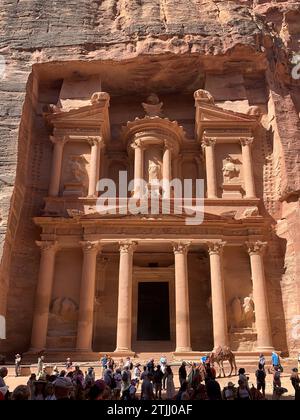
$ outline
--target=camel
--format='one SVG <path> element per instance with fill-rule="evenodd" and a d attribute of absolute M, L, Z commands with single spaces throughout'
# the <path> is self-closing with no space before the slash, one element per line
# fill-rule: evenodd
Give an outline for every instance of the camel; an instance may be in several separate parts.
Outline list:
<path fill-rule="evenodd" d="M 229 378 L 232 374 L 234 369 L 235 371 L 235 375 L 237 375 L 237 367 L 235 357 L 233 353 L 228 346 L 220 346 L 215 349 L 214 349 L 210 355 L 210 359 L 211 363 L 212 364 L 216 362 L 219 368 L 219 376 L 217 377 L 222 377 L 222 371 L 225 378 L 226 376 L 223 364 L 224 361 L 228 361 L 230 363 L 231 369 L 229 376 Z"/>

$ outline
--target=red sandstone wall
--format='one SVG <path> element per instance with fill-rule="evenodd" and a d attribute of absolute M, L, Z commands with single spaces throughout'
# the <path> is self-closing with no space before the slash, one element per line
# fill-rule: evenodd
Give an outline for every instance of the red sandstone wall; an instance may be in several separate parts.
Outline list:
<path fill-rule="evenodd" d="M 143 95 L 146 81 L 149 89 L 162 86 L 173 89 L 188 85 L 191 92 L 204 85 L 209 74 L 242 74 L 249 91 L 264 89 L 268 98 L 265 126 L 270 130 L 264 148 L 271 153 L 270 173 L 265 176 L 263 195 L 267 211 L 277 220 L 281 220 L 276 231 L 289 246 L 283 245 L 275 238 L 271 245 L 270 256 L 279 261 L 283 253 L 285 270 L 270 263 L 270 284 L 273 288 L 271 300 L 273 306 L 283 304 L 286 317 L 286 327 L 290 331 L 293 318 L 300 313 L 300 286 L 299 238 L 296 233 L 300 231 L 299 202 L 300 179 L 299 156 L 299 119 L 300 103 L 299 82 L 291 79 L 291 52 L 300 49 L 300 1 L 270 1 L 144 0 L 106 0 L 102 1 L 72 0 L 66 2 L 34 0 L 29 1 L 3 0 L 1 6 L 0 33 L 0 52 L 6 59 L 5 77 L 0 78 L 0 252 L 2 258 L 0 281 L 0 314 L 6 313 L 8 287 L 10 288 L 9 303 L 9 328 L 14 333 L 15 341 L 8 344 L 10 348 L 26 348 L 32 313 L 32 307 L 38 262 L 38 251 L 33 243 L 38 234 L 30 220 L 32 216 L 39 214 L 48 179 L 43 175 L 49 166 L 50 145 L 42 143 L 46 134 L 39 107 L 42 103 L 53 102 L 57 86 L 53 85 L 47 90 L 42 83 L 48 77 L 54 80 L 61 76 L 61 71 L 76 70 L 92 72 L 91 67 L 84 66 L 86 62 L 100 63 L 107 63 L 108 70 L 114 60 L 129 67 L 127 73 L 121 70 L 114 74 L 112 89 L 123 88 L 119 82 L 125 74 L 128 89 Z M 42 64 L 61 61 L 74 63 L 58 68 Z M 300 344 L 289 336 L 288 340 L 290 349 L 295 349 Z M 237 99 L 229 93 L 227 100 Z M 287 201 L 281 206 L 280 198 Z"/>

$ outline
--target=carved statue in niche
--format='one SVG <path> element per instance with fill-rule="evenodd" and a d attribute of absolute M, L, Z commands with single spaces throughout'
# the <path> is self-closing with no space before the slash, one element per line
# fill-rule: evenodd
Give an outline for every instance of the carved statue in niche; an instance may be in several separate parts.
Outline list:
<path fill-rule="evenodd" d="M 76 335 L 77 323 L 78 306 L 72 299 L 64 297 L 60 297 L 53 300 L 50 308 L 49 319 L 49 330 L 48 334 L 51 336 L 58 336 L 64 334 L 69 336 Z"/>
<path fill-rule="evenodd" d="M 71 155 L 68 160 L 68 172 L 67 179 L 66 183 L 64 187 L 64 195 L 75 195 L 82 196 L 86 195 L 88 186 L 88 176 L 86 168 L 87 161 L 85 157 L 81 155 Z"/>
<path fill-rule="evenodd" d="M 255 313 L 254 302 L 251 294 L 250 296 L 243 298 L 235 297 L 232 301 L 230 306 L 231 314 L 231 328 L 235 329 L 240 328 L 253 328 L 255 321 Z"/>
<path fill-rule="evenodd" d="M 145 103 L 142 103 L 142 105 L 146 114 L 146 116 L 152 117 L 161 116 L 162 114 L 162 110 L 163 104 L 164 103 L 160 102 L 159 98 L 155 93 L 151 93 L 148 97 Z"/>
<path fill-rule="evenodd" d="M 149 169 L 148 167 L 149 175 L 149 182 L 152 183 L 158 182 L 160 179 L 160 172 L 161 172 L 159 163 L 157 162 L 151 161 L 149 164 Z"/>
<path fill-rule="evenodd" d="M 72 155 L 69 159 L 69 179 L 67 179 L 71 182 L 76 182 L 84 184 L 86 182 L 87 172 L 86 174 L 85 164 L 87 163 L 86 159 L 82 156 Z"/>
<path fill-rule="evenodd" d="M 239 162 L 237 160 L 228 155 L 225 159 L 225 163 L 224 161 L 222 172 L 223 170 L 224 183 L 228 183 L 232 182 L 232 179 L 237 178 L 239 177 L 240 171 L 240 169 L 235 165 Z"/>
<path fill-rule="evenodd" d="M 255 311 L 254 302 L 251 294 L 249 297 L 245 297 L 243 303 L 243 310 L 245 326 L 249 328 L 252 328 L 255 321 Z"/>

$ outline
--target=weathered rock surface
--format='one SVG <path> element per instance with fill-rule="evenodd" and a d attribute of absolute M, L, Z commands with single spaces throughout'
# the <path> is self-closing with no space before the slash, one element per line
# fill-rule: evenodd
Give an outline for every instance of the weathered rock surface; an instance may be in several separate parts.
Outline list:
<path fill-rule="evenodd" d="M 127 91 L 143 95 L 147 79 L 147 89 L 174 92 L 184 89 L 189 93 L 202 86 L 213 75 L 228 75 L 228 95 L 219 101 L 244 101 L 243 88 L 255 104 L 262 103 L 266 108 L 264 123 L 270 134 L 267 145 L 269 164 L 265 180 L 265 189 L 262 193 L 267 211 L 274 219 L 274 230 L 288 245 L 283 250 L 275 239 L 271 255 L 274 259 L 285 258 L 285 269 L 282 278 L 272 286 L 283 295 L 283 302 L 276 303 L 279 294 L 271 298 L 274 304 L 283 304 L 287 330 L 291 331 L 295 316 L 300 314 L 300 232 L 299 202 L 300 180 L 300 82 L 292 77 L 292 53 L 300 53 L 300 1 L 275 1 L 153 0 L 71 0 L 66 2 L 35 0 L 2 0 L 0 15 L 0 53 L 5 58 L 6 66 L 0 82 L 0 253 L 2 260 L 0 283 L 0 314 L 6 314 L 8 285 L 14 292 L 14 299 L 10 306 L 13 314 L 19 311 L 18 298 L 32 305 L 35 281 L 31 261 L 39 254 L 33 243 L 26 243 L 26 236 L 36 237 L 35 226 L 24 223 L 41 210 L 43 193 L 47 188 L 47 179 L 40 178 L 39 163 L 47 165 L 43 152 L 38 146 L 37 135 L 45 129 L 41 127 L 41 104 L 55 102 L 49 96 L 42 98 L 43 88 L 47 83 L 57 90 L 58 81 L 76 71 L 83 74 L 101 73 L 104 87 L 113 95 L 121 94 L 126 79 Z M 30 311 L 22 308 L 24 319 L 19 322 L 18 331 L 29 328 L 25 317 L 30 317 Z M 300 341 L 295 340 L 290 334 L 287 340 L 289 350 L 295 350 Z M 25 279 L 31 276 L 32 280 L 25 286 L 14 280 L 21 272 Z M 238 82 L 237 74 L 242 76 L 244 82 Z M 31 137 L 33 129 L 36 133 L 35 140 Z"/>

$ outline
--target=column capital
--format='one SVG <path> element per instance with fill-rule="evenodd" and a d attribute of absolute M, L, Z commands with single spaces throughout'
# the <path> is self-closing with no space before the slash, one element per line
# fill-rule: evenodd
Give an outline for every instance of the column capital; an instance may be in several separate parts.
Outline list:
<path fill-rule="evenodd" d="M 257 241 L 247 241 L 246 243 L 246 247 L 248 252 L 250 256 L 253 255 L 262 255 L 265 250 L 267 246 L 267 242 Z"/>
<path fill-rule="evenodd" d="M 216 143 L 217 140 L 216 137 L 209 137 L 205 135 L 204 135 L 202 139 L 202 143 L 201 144 L 202 148 L 210 147 L 214 147 Z"/>
<path fill-rule="evenodd" d="M 122 241 L 120 242 L 119 243 L 119 247 L 120 253 L 130 253 L 134 252 L 138 244 L 137 242 L 133 241 Z"/>
<path fill-rule="evenodd" d="M 189 246 L 190 246 L 191 242 L 174 242 L 172 243 L 174 254 L 187 254 Z"/>
<path fill-rule="evenodd" d="M 251 146 L 254 140 L 254 137 L 241 137 L 240 140 L 240 142 L 243 147 L 248 145 Z"/>
<path fill-rule="evenodd" d="M 131 143 L 130 147 L 134 149 L 139 149 L 143 150 L 145 148 L 143 143 L 141 139 L 137 139 L 135 140 Z"/>
<path fill-rule="evenodd" d="M 98 145 L 98 147 L 103 148 L 105 145 L 104 141 L 102 137 L 103 136 L 97 136 L 93 137 L 89 136 L 88 138 L 87 136 L 87 142 L 92 146 Z"/>
<path fill-rule="evenodd" d="M 36 241 L 36 245 L 41 248 L 42 251 L 52 251 L 56 252 L 58 250 L 59 246 L 57 241 Z"/>
<path fill-rule="evenodd" d="M 174 146 L 172 142 L 169 140 L 164 140 L 164 146 L 165 150 L 170 150 L 172 152 L 174 150 Z"/>
<path fill-rule="evenodd" d="M 208 247 L 208 251 L 210 255 L 220 255 L 223 251 L 224 247 L 226 244 L 226 242 L 222 241 L 219 241 L 215 242 L 209 242 L 207 243 Z"/>
<path fill-rule="evenodd" d="M 84 253 L 88 253 L 97 252 L 101 251 L 101 246 L 99 241 L 81 241 L 80 244 L 82 248 Z"/>
<path fill-rule="evenodd" d="M 50 136 L 50 141 L 55 145 L 59 145 L 64 146 L 67 141 L 68 141 L 68 137 L 66 136 Z"/>

